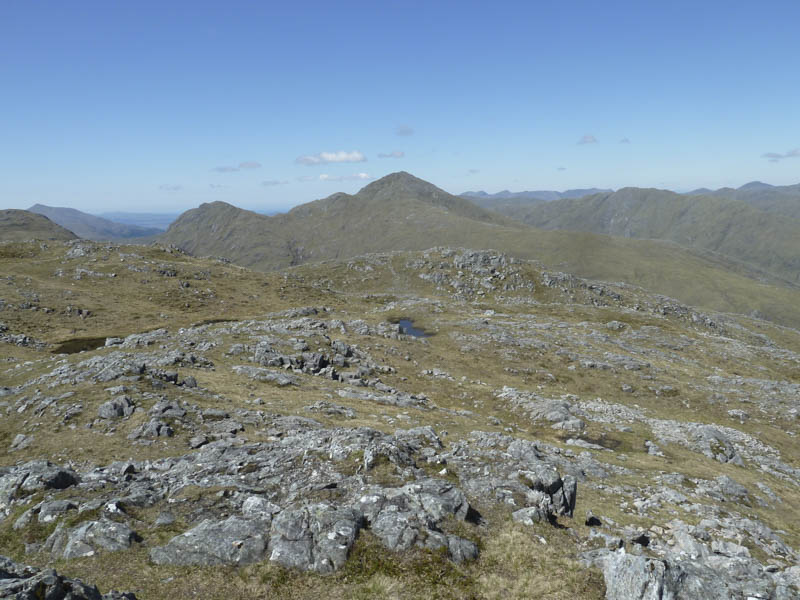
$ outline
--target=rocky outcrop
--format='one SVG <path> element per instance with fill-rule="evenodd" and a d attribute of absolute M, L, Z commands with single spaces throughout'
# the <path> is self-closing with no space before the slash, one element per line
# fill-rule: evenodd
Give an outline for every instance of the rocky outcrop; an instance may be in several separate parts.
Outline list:
<path fill-rule="evenodd" d="M 89 585 L 78 579 L 64 577 L 51 569 L 41 569 L 16 563 L 5 557 L 0 556 L 0 597 L 18 600 L 30 600 L 42 598 L 56 600 L 136 600 L 136 596 L 132 593 L 111 592 L 101 595 L 96 586 Z"/>

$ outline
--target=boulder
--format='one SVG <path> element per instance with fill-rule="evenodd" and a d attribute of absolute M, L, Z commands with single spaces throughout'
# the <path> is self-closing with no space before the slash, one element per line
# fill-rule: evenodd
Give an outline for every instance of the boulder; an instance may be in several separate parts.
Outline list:
<path fill-rule="evenodd" d="M 328 504 L 321 503 L 305 507 L 281 512 L 273 519 L 270 540 L 270 560 L 286 567 L 322 573 L 330 573 L 342 567 L 346 561 L 350 551 L 363 524 L 363 515 L 353 508 L 338 508 Z"/>
<path fill-rule="evenodd" d="M 133 542 L 142 540 L 137 533 L 125 524 L 103 519 L 99 521 L 88 521 L 72 529 L 67 530 L 60 524 L 44 544 L 44 549 L 49 551 L 56 558 L 70 559 L 91 556 L 101 551 L 111 552 L 129 549 Z"/>
<path fill-rule="evenodd" d="M 135 411 L 135 406 L 129 396 L 123 395 L 112 399 L 100 405 L 98 409 L 98 417 L 106 419 L 112 419 L 130 416 Z"/>
<path fill-rule="evenodd" d="M 101 595 L 96 586 L 91 586 L 78 579 L 67 578 L 50 569 L 41 569 L 16 563 L 5 557 L 0 556 L 0 598 L 8 598 L 22 600 L 43 598 L 50 600 L 136 600 L 136 596 L 132 593 L 122 593 L 114 591 Z"/>
<path fill-rule="evenodd" d="M 261 561 L 267 548 L 263 523 L 231 515 L 227 520 L 217 521 L 206 519 L 192 529 L 171 539 L 165 546 L 151 548 L 150 557 L 155 564 L 164 565 L 213 565 L 228 564 L 243 565 Z"/>

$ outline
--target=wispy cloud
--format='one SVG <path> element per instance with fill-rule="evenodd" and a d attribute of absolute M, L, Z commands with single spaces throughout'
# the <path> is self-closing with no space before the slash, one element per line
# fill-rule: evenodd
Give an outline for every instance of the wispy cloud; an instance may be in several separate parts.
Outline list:
<path fill-rule="evenodd" d="M 629 138 L 625 137 L 624 137 L 618 142 L 621 144 L 630 144 L 631 142 Z"/>
<path fill-rule="evenodd" d="M 221 184 L 210 183 L 209 186 L 211 189 L 216 190 L 228 187 L 227 185 Z"/>
<path fill-rule="evenodd" d="M 239 164 L 239 168 L 242 169 L 256 169 L 262 167 L 261 163 L 254 161 L 244 161 Z"/>
<path fill-rule="evenodd" d="M 790 158 L 795 158 L 800 157 L 800 148 L 794 148 L 782 154 L 780 153 L 770 152 L 762 154 L 762 158 L 765 158 L 772 162 L 776 163 L 783 159 Z"/>
<path fill-rule="evenodd" d="M 317 154 L 301 156 L 296 159 L 295 163 L 311 166 L 332 163 L 348 163 L 365 162 L 367 159 L 364 154 L 354 149 L 353 151 L 321 152 Z"/>
<path fill-rule="evenodd" d="M 321 174 L 317 176 L 301 176 L 296 178 L 297 181 L 306 183 L 315 181 L 332 182 L 359 181 L 368 181 L 374 179 L 373 177 L 368 174 L 363 172 L 359 172 L 351 175 L 339 175 Z"/>
<path fill-rule="evenodd" d="M 589 134 L 585 134 L 579 139 L 577 143 L 580 145 L 593 144 L 598 142 L 597 138 L 593 135 Z"/>
<path fill-rule="evenodd" d="M 266 181 L 262 181 L 261 185 L 267 187 L 277 186 L 282 185 L 288 184 L 288 180 L 264 180 Z"/>
<path fill-rule="evenodd" d="M 321 174 L 319 177 L 320 180 L 325 181 L 339 182 L 346 181 L 364 181 L 374 179 L 369 174 L 362 172 L 356 174 L 341 176 L 337 176 L 325 174 Z"/>
<path fill-rule="evenodd" d="M 468 175 L 476 174 L 480 172 L 479 169 L 473 168 L 468 169 Z"/>
<path fill-rule="evenodd" d="M 183 185 L 171 184 L 161 184 L 158 189 L 164 191 L 170 192 L 174 192 L 179 191 L 183 189 Z"/>
<path fill-rule="evenodd" d="M 228 173 L 235 172 L 239 171 L 239 168 L 231 166 L 221 166 L 213 168 L 213 171 L 221 173 Z"/>
<path fill-rule="evenodd" d="M 379 153 L 378 156 L 380 158 L 402 158 L 405 156 L 404 152 L 396 150 L 388 153 Z"/>
<path fill-rule="evenodd" d="M 558 168 L 557 166 L 557 171 L 565 171 L 566 169 L 567 168 L 563 166 L 559 166 Z"/>
<path fill-rule="evenodd" d="M 396 135 L 401 136 L 410 136 L 414 134 L 415 130 L 411 127 L 407 125 L 403 124 L 398 126 L 395 130 Z"/>

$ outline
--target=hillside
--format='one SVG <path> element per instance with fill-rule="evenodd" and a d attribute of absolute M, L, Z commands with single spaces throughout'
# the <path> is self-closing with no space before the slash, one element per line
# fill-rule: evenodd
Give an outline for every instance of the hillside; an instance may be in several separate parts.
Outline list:
<path fill-rule="evenodd" d="M 83 241 L 0 245 L 0 272 L 5 274 L 0 350 L 0 556 L 0 591 L 26 592 L 28 597 L 101 598 L 81 582 L 100 585 L 104 600 L 121 600 L 111 589 L 135 591 L 124 598 L 219 599 L 473 599 L 641 600 L 641 589 L 657 589 L 670 598 L 796 598 L 800 592 L 800 462 L 796 451 L 800 409 L 800 332 L 755 319 L 704 312 L 627 285 L 588 281 L 493 251 L 446 248 L 363 256 L 262 273 L 152 245 L 142 248 Z"/>
<path fill-rule="evenodd" d="M 634 188 L 625 188 L 613 193 L 597 194 L 580 199 L 562 200 L 534 206 L 502 209 L 502 213 L 538 228 L 580 231 L 632 238 L 669 240 L 686 247 L 694 247 L 717 252 L 737 260 L 749 263 L 795 284 L 800 283 L 800 221 L 757 209 L 743 202 L 719 196 L 683 195 L 663 190 Z"/>
<path fill-rule="evenodd" d="M 53 207 L 37 204 L 27 210 L 45 216 L 54 222 L 72 231 L 81 238 L 98 241 L 105 240 L 113 240 L 117 241 L 134 238 L 139 238 L 156 235 L 162 233 L 161 229 L 141 227 L 140 226 L 118 223 L 73 209 L 65 207 Z"/>
<path fill-rule="evenodd" d="M 695 305 L 728 312 L 758 314 L 784 324 L 800 325 L 800 305 L 796 291 L 783 288 L 784 281 L 764 275 L 761 270 L 705 250 L 688 250 L 670 242 L 642 241 L 585 233 L 540 230 L 487 211 L 403 172 L 374 182 L 354 195 L 340 194 L 300 206 L 286 214 L 268 217 L 218 202 L 185 212 L 160 239 L 196 255 L 223 257 L 241 265 L 264 271 L 333 258 L 346 258 L 369 252 L 422 249 L 437 245 L 495 248 L 519 258 L 539 260 L 556 268 L 590 278 L 631 283 Z"/>
<path fill-rule="evenodd" d="M 460 195 L 485 209 L 501 212 L 509 208 L 531 206 L 545 202 L 569 198 L 578 198 L 593 194 L 613 191 L 589 187 L 588 189 L 571 189 L 563 192 L 542 190 L 538 191 L 531 191 L 513 192 L 506 190 L 492 194 L 483 191 L 473 192 L 466 192 Z"/>
<path fill-rule="evenodd" d="M 12 209 L 0 211 L 0 241 L 21 241 L 33 239 L 52 240 L 68 240 L 78 238 L 74 233 L 55 223 L 46 217 L 29 211 Z"/>
<path fill-rule="evenodd" d="M 764 211 L 800 220 L 800 184 L 784 186 L 775 186 L 759 182 L 751 182 L 738 188 L 722 188 L 715 190 L 695 190 L 689 194 L 694 195 L 699 193 L 721 197 L 744 202 L 753 207 Z"/>

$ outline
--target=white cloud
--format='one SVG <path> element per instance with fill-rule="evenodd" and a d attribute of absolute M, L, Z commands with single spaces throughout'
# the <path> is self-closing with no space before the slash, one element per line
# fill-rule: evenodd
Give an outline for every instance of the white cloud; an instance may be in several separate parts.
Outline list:
<path fill-rule="evenodd" d="M 765 158 L 772 162 L 776 163 L 783 159 L 788 158 L 793 158 L 800 157 L 800 148 L 795 148 L 790 150 L 783 154 L 772 152 L 762 154 L 762 158 Z"/>
<path fill-rule="evenodd" d="M 160 190 L 169 192 L 173 192 L 182 190 L 184 188 L 180 185 L 172 184 L 163 184 L 159 186 Z"/>
<path fill-rule="evenodd" d="M 405 156 L 404 152 L 396 150 L 388 153 L 379 153 L 378 156 L 380 158 L 402 158 Z"/>
<path fill-rule="evenodd" d="M 630 144 L 631 142 L 629 138 L 625 137 L 621 139 L 619 143 L 624 144 Z"/>
<path fill-rule="evenodd" d="M 589 134 L 586 134 L 581 137 L 577 143 L 580 145 L 591 144 L 598 143 L 598 142 L 597 138 L 593 135 Z"/>
<path fill-rule="evenodd" d="M 210 188 L 215 190 L 225 188 L 229 186 L 222 184 L 220 184 L 210 183 L 209 186 Z"/>
<path fill-rule="evenodd" d="M 566 169 L 566 167 L 562 166 L 557 167 L 557 170 L 560 171 L 565 171 Z"/>
<path fill-rule="evenodd" d="M 336 176 L 325 174 L 321 174 L 318 178 L 322 181 L 342 182 L 343 181 L 356 181 L 360 180 L 364 181 L 373 179 L 369 174 L 362 172 L 354 174 L 343 176 Z"/>
<path fill-rule="evenodd" d="M 310 182 L 314 181 L 333 182 L 358 181 L 368 181 L 374 179 L 373 177 L 368 174 L 363 172 L 359 172 L 351 175 L 341 175 L 321 174 L 317 176 L 302 176 L 297 178 L 297 182 Z"/>
<path fill-rule="evenodd" d="M 480 172 L 479 169 L 474 168 L 470 168 L 469 170 L 468 168 L 468 174 L 476 174 Z"/>
<path fill-rule="evenodd" d="M 395 131 L 396 135 L 401 136 L 410 136 L 414 134 L 415 130 L 411 127 L 407 125 L 399 125 Z"/>
<path fill-rule="evenodd" d="M 237 167 L 229 166 L 222 166 L 212 169 L 215 171 L 221 173 L 227 173 L 236 172 L 239 170 Z"/>
<path fill-rule="evenodd" d="M 367 160 L 363 153 L 355 150 L 349 152 L 345 151 L 329 152 L 321 152 L 317 154 L 301 156 L 296 159 L 297 163 L 309 166 L 332 163 L 346 163 L 364 162 Z"/>
<path fill-rule="evenodd" d="M 277 186 L 282 185 L 288 184 L 288 180 L 264 180 L 266 181 L 262 181 L 261 185 L 267 187 Z"/>
<path fill-rule="evenodd" d="M 241 169 L 254 169 L 259 168 L 262 166 L 259 162 L 253 161 L 247 161 L 239 163 L 239 167 Z"/>

